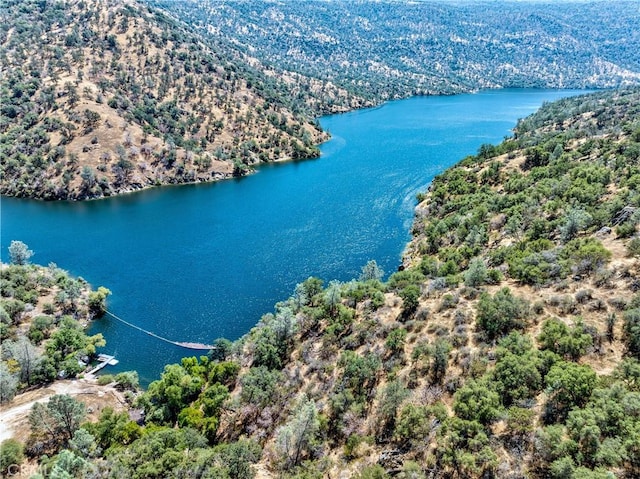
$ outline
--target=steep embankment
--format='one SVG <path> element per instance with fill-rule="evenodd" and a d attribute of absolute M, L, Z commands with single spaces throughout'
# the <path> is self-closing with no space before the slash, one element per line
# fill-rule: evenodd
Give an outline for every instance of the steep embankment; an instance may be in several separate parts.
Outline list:
<path fill-rule="evenodd" d="M 552 103 L 518 124 L 514 137 L 497 146 L 489 145 L 436 178 L 419 205 L 403 271 L 393 274 L 384 287 L 374 281 L 331 285 L 319 294 L 310 280 L 304 283 L 245 339 L 239 362 L 245 366 L 235 386 L 233 413 L 221 416 L 223 438 L 247 434 L 264 444 L 263 463 L 275 473 L 305 469 L 304 459 L 333 476 L 350 471 L 400 473 L 407 477 L 480 477 L 490 473 L 503 477 L 636 477 L 640 471 L 640 390 L 638 382 L 640 366 L 640 90 L 601 93 Z M 264 403 L 254 399 L 254 377 L 262 367 L 271 370 L 278 385 Z M 299 450 L 287 445 L 292 436 L 302 441 Z M 315 425 L 301 431 L 302 420 Z"/>
<path fill-rule="evenodd" d="M 317 144 L 326 138 L 312 119 L 314 110 L 290 93 L 304 85 L 311 90 L 316 87 L 299 76 L 294 86 L 222 41 L 205 43 L 185 25 L 162 12 L 133 1 L 75 0 L 52 2 L 2 0 L 0 35 L 0 154 L 2 158 L 0 192 L 7 195 L 52 199 L 78 199 L 102 197 L 161 184 L 209 181 L 245 174 L 258 162 L 317 157 Z M 363 105 L 355 98 L 335 88 L 328 89 L 348 107 Z"/>

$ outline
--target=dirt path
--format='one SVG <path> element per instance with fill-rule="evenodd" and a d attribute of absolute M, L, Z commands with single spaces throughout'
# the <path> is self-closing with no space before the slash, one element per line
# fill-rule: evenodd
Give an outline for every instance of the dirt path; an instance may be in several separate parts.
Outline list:
<path fill-rule="evenodd" d="M 124 400 L 121 394 L 110 385 L 101 386 L 94 382 L 82 379 L 84 380 L 70 380 L 56 381 L 45 388 L 26 392 L 15 397 L 11 402 L 0 407 L 0 442 L 11 437 L 24 441 L 28 437 L 30 428 L 28 421 L 28 417 L 31 407 L 37 402 L 47 402 L 51 396 L 58 394 L 69 394 L 87 405 L 88 419 L 96 418 L 103 408 L 109 406 L 117 410 L 124 410 Z"/>

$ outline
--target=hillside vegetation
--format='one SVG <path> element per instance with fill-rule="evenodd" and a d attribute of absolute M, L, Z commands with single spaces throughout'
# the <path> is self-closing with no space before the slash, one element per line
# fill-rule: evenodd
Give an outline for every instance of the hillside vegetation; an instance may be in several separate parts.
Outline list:
<path fill-rule="evenodd" d="M 2 157 L 0 187 L 1 194 L 48 199 L 80 199 L 101 197 L 161 184 L 209 181 L 247 174 L 256 163 L 318 156 L 317 144 L 326 138 L 313 119 L 314 107 L 292 96 L 287 81 L 222 41 L 204 41 L 181 22 L 156 9 L 133 1 L 89 0 L 42 1 L 2 0 L 0 34 L 0 153 Z M 362 106 L 362 102 L 336 88 L 326 87 L 327 94 L 336 97 L 342 109 Z M 319 82 L 306 84 L 311 90 Z"/>
<path fill-rule="evenodd" d="M 210 39 L 228 38 L 241 49 L 280 69 L 291 70 L 338 85 L 367 98 L 377 101 L 419 94 L 448 94 L 487 88 L 514 87 L 591 88 L 613 87 L 638 82 L 640 78 L 640 35 L 635 27 L 640 21 L 640 11 L 636 3 L 628 1 L 556 2 L 533 2 L 353 1 L 328 1 L 180 0 L 154 0 L 153 4 L 164 8 L 187 21 Z M 331 100 L 322 97 L 322 104 Z"/>
<path fill-rule="evenodd" d="M 640 475 L 640 166 L 640 89 L 606 92 L 554 102 L 519 123 L 514 136 L 497 146 L 488 145 L 436 178 L 417 208 L 412 240 L 405 251 L 404 268 L 382 282 L 382 273 L 373 261 L 365 266 L 358 281 L 325 284 L 312 277 L 299 284 L 290 298 L 276 305 L 248 335 L 234 343 L 221 339 L 207 357 L 189 358 L 170 366 L 135 402 L 145 413 L 144 427 L 106 411 L 97 423 L 76 426 L 71 440 L 56 443 L 61 453 L 43 458 L 49 467 L 59 467 L 78 477 L 193 477 L 242 478 L 260 477 L 451 478 L 631 478 Z M 26 453 L 38 458 L 36 438 Z M 93 453 L 83 455 L 80 442 Z"/>
<path fill-rule="evenodd" d="M 0 0 L 0 194 L 45 199 L 77 199 L 98 198 L 163 184 L 212 181 L 247 174 L 260 162 L 318 157 L 317 145 L 327 138 L 314 120 L 321 114 L 345 111 L 416 94 L 445 94 L 499 87 L 610 87 L 639 83 L 640 77 L 640 38 L 634 26 L 640 22 L 640 11 L 634 2 L 603 2 L 538 4 L 506 1 L 501 6 L 453 2 L 197 1 L 75 0 Z"/>
<path fill-rule="evenodd" d="M 26 244 L 14 240 L 9 248 L 11 264 L 0 264 L 0 404 L 10 402 L 17 393 L 37 386 L 41 386 L 61 378 L 76 378 L 97 355 L 97 348 L 106 346 L 102 334 L 87 336 L 85 329 L 93 318 L 104 314 L 106 298 L 111 292 L 102 286 L 93 291 L 83 278 L 74 278 L 52 262 L 47 267 L 31 264 L 30 259 L 33 254 Z"/>

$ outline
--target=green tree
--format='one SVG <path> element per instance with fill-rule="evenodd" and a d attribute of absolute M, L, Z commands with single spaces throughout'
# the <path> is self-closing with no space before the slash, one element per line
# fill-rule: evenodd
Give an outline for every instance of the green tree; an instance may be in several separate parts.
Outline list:
<path fill-rule="evenodd" d="M 197 375 L 191 375 L 181 365 L 175 364 L 165 366 L 160 380 L 155 381 L 150 384 L 145 394 L 138 398 L 139 404 L 145 409 L 147 420 L 162 425 L 174 425 L 181 410 L 197 399 L 205 380 Z"/>
<path fill-rule="evenodd" d="M 534 443 L 535 449 L 535 458 L 542 470 L 548 471 L 552 463 L 561 458 L 573 456 L 577 450 L 577 446 L 573 440 L 566 437 L 565 429 L 563 425 L 552 425 L 541 428 L 536 431 Z M 574 464 L 572 459 L 572 466 Z"/>
<path fill-rule="evenodd" d="M 634 238 L 629 241 L 629 242 L 627 246 L 627 252 L 628 256 L 633 257 L 640 257 L 640 238 Z"/>
<path fill-rule="evenodd" d="M 288 343 L 297 330 L 297 318 L 294 312 L 289 306 L 279 305 L 276 312 L 275 316 L 271 315 L 271 320 L 269 325 L 274 331 L 278 339 L 281 343 Z"/>
<path fill-rule="evenodd" d="M 401 410 L 398 416 L 394 433 L 394 439 L 401 444 L 410 444 L 413 446 L 423 444 L 427 441 L 429 435 L 438 427 L 439 423 L 447 418 L 448 414 L 446 407 L 441 403 L 437 403 L 432 406 L 428 406 L 409 404 L 405 405 Z"/>
<path fill-rule="evenodd" d="M 464 274 L 464 281 L 466 286 L 473 287 L 477 287 L 482 285 L 486 283 L 488 279 L 488 270 L 484 262 L 481 258 L 476 258 L 471 261 L 468 268 Z"/>
<path fill-rule="evenodd" d="M 245 374 L 240 377 L 240 383 L 242 387 L 240 398 L 242 402 L 255 405 L 262 408 L 273 402 L 279 391 L 280 386 L 284 378 L 280 371 L 268 370 L 265 366 L 254 368 L 250 368 Z"/>
<path fill-rule="evenodd" d="M 14 398 L 17 391 L 18 383 L 19 381 L 17 377 L 9 371 L 6 362 L 0 360 L 0 404 L 11 401 Z"/>
<path fill-rule="evenodd" d="M 96 178 L 95 171 L 89 165 L 83 165 L 80 175 L 82 182 L 82 188 L 86 191 L 91 190 L 96 184 Z"/>
<path fill-rule="evenodd" d="M 537 340 L 541 343 L 542 349 L 550 350 L 563 357 L 577 361 L 586 351 L 588 347 L 592 345 L 592 339 L 591 335 L 587 333 L 581 318 L 577 318 L 574 326 L 570 328 L 561 320 L 553 318 L 544 322 L 542 326 L 542 331 Z"/>
<path fill-rule="evenodd" d="M 69 442 L 69 447 L 71 451 L 84 458 L 94 458 L 100 456 L 101 450 L 96 441 L 96 438 L 84 428 L 80 428 L 75 431 L 72 439 Z"/>
<path fill-rule="evenodd" d="M 365 401 L 367 397 L 371 394 L 377 381 L 377 374 L 381 364 L 379 357 L 371 353 L 362 356 L 351 351 L 345 351 L 340 358 L 338 364 L 342 369 L 342 382 L 344 386 L 352 390 L 359 401 Z"/>
<path fill-rule="evenodd" d="M 43 358 L 40 352 L 30 341 L 26 336 L 19 336 L 17 340 L 4 342 L 3 349 L 7 355 L 18 363 L 19 367 L 19 378 L 21 382 L 28 385 L 32 384 L 37 373 Z"/>
<path fill-rule="evenodd" d="M 639 359 L 640 359 L 640 308 L 630 309 L 624 312 L 623 319 L 624 323 L 623 324 L 624 338 L 627 349 L 630 354 Z"/>
<path fill-rule="evenodd" d="M 122 390 L 126 390 L 135 391 L 139 389 L 139 377 L 137 371 L 124 371 L 116 375 L 114 379 L 116 383 L 116 388 Z"/>
<path fill-rule="evenodd" d="M 453 474 L 453 477 L 480 477 L 484 474 L 491 474 L 497 464 L 497 456 L 490 447 L 489 440 L 482 425 L 475 421 L 468 421 L 455 417 L 447 419 L 439 431 L 438 447 L 435 458 L 446 474 Z"/>
<path fill-rule="evenodd" d="M 477 421 L 482 424 L 486 425 L 496 419 L 500 411 L 500 398 L 498 394 L 490 389 L 487 384 L 479 381 L 471 380 L 465 383 L 454 395 L 454 410 L 457 416 L 463 419 L 471 421 Z"/>
<path fill-rule="evenodd" d="M 96 349 L 106 344 L 101 333 L 91 336 L 86 335 L 80 323 L 69 316 L 65 316 L 62 320 L 59 328 L 52 334 L 50 338 L 45 344 L 45 349 L 48 356 L 52 358 L 58 367 L 66 368 L 66 373 L 70 375 L 74 375 L 83 369 L 77 365 L 77 358 L 85 355 L 92 356 L 96 353 Z"/>
<path fill-rule="evenodd" d="M 362 269 L 359 279 L 361 281 L 365 281 L 376 280 L 378 281 L 382 279 L 384 275 L 384 271 L 380 268 L 375 260 L 369 260 L 366 264 Z"/>
<path fill-rule="evenodd" d="M 408 317 L 412 315 L 417 309 L 419 305 L 420 291 L 420 287 L 414 284 L 409 284 L 399 291 L 399 295 L 403 300 L 403 316 Z"/>
<path fill-rule="evenodd" d="M 21 320 L 22 314 L 25 310 L 25 305 L 22 301 L 15 299 L 8 299 L 0 301 L 0 305 L 4 313 L 5 318 L 3 322 L 6 324 L 12 324 L 17 325 Z M 10 321 L 6 321 L 6 317 L 7 315 Z"/>
<path fill-rule="evenodd" d="M 12 471 L 12 466 L 19 466 L 22 462 L 24 458 L 22 443 L 14 439 L 7 439 L 0 443 L 0 474 L 4 475 Z"/>
<path fill-rule="evenodd" d="M 322 292 L 323 282 L 320 278 L 310 277 L 302 283 L 299 288 L 301 293 L 305 296 L 306 300 L 312 306 L 317 304 L 317 299 Z"/>
<path fill-rule="evenodd" d="M 507 433 L 515 440 L 517 444 L 524 444 L 528 443 L 528 437 L 534 432 L 534 421 L 536 417 L 535 411 L 529 409 L 512 406 L 507 411 L 506 423 Z"/>
<path fill-rule="evenodd" d="M 509 332 L 513 329 L 524 327 L 524 321 L 528 315 L 529 311 L 529 304 L 523 299 L 513 296 L 509 288 L 503 288 L 492 297 L 486 293 L 481 294 L 477 307 L 477 313 L 476 320 L 480 329 L 484 331 L 490 339 L 494 339 Z"/>
<path fill-rule="evenodd" d="M 378 427 L 381 437 L 386 437 L 392 434 L 395 428 L 397 412 L 403 401 L 409 396 L 409 392 L 400 380 L 396 379 L 386 384 L 382 390 L 379 397 L 377 416 Z"/>
<path fill-rule="evenodd" d="M 640 392 L 640 360 L 632 357 L 627 357 L 622 360 L 622 362 L 617 365 L 614 371 L 614 377 L 624 383 L 626 388 L 631 391 Z"/>
<path fill-rule="evenodd" d="M 540 370 L 542 366 L 541 361 L 535 351 L 530 350 L 521 354 L 517 354 L 507 351 L 501 354 L 492 373 L 496 391 L 501 395 L 504 405 L 509 406 L 516 401 L 527 399 L 532 397 L 539 392 L 542 386 L 542 377 Z"/>
<path fill-rule="evenodd" d="M 11 264 L 20 265 L 24 265 L 28 264 L 31 257 L 33 256 L 34 252 L 28 248 L 26 244 L 21 241 L 14 241 L 16 240 L 10 242 L 9 250 L 10 260 Z"/>
<path fill-rule="evenodd" d="M 55 462 L 50 474 L 51 479 L 70 479 L 76 477 L 87 477 L 95 467 L 92 463 L 74 453 L 73 451 L 65 449 L 61 451 L 55 459 Z"/>
<path fill-rule="evenodd" d="M 256 442 L 249 440 L 239 440 L 241 441 L 216 446 L 213 450 L 215 459 L 219 464 L 224 466 L 230 479 L 252 479 L 256 476 L 253 466 L 261 457 L 261 448 Z"/>
<path fill-rule="evenodd" d="M 587 227 L 591 223 L 592 219 L 591 215 L 583 210 L 579 209 L 570 209 L 567 213 L 564 219 L 564 223 L 560 228 L 560 234 L 562 241 L 566 243 L 576 237 L 579 231 Z"/>
<path fill-rule="evenodd" d="M 532 148 L 527 149 L 526 152 L 525 160 L 522 167 L 525 170 L 529 170 L 535 167 L 541 167 L 547 165 L 549 161 L 550 153 L 542 148 L 541 146 L 537 146 Z"/>
<path fill-rule="evenodd" d="M 592 237 L 579 238 L 569 241 L 562 250 L 559 256 L 571 265 L 573 271 L 579 274 L 589 274 L 596 270 L 605 264 L 611 259 L 612 253 L 601 244 L 603 243 Z"/>
<path fill-rule="evenodd" d="M 303 397 L 299 402 L 294 412 L 287 422 L 276 431 L 276 448 L 281 458 L 283 469 L 288 470 L 299 465 L 303 458 L 310 454 L 317 441 L 320 424 L 316 407 L 313 400 Z"/>
<path fill-rule="evenodd" d="M 407 335 L 407 330 L 400 328 L 398 328 L 391 331 L 388 335 L 386 339 L 385 345 L 391 354 L 392 355 L 396 355 L 402 353 L 404 349 L 405 340 Z"/>
<path fill-rule="evenodd" d="M 225 338 L 217 338 L 213 343 L 213 349 L 209 353 L 209 358 L 214 361 L 225 361 L 231 354 L 233 346 L 233 343 L 229 340 Z"/>
<path fill-rule="evenodd" d="M 560 361 L 552 366 L 545 378 L 547 389 L 548 398 L 546 408 L 546 414 L 549 419 L 554 420 L 563 419 L 569 411 L 575 406 L 582 407 L 588 400 L 596 384 L 597 377 L 595 372 L 588 365 L 581 365 L 571 362 Z"/>
<path fill-rule="evenodd" d="M 29 419 L 32 431 L 36 435 L 43 435 L 62 443 L 65 443 L 71 439 L 85 417 L 85 405 L 68 395 L 53 395 L 47 404 L 35 403 L 30 412 Z"/>
<path fill-rule="evenodd" d="M 165 427 L 148 428 L 146 432 L 127 447 L 114 450 L 110 457 L 111 477 L 130 477 L 135 479 L 150 478 L 156 479 L 172 477 L 219 477 L 227 479 L 224 475 L 218 474 L 224 470 L 212 453 L 202 457 L 206 450 L 207 442 L 205 438 L 195 430 L 188 428 L 177 429 Z M 200 476 L 186 471 L 194 471 L 207 472 L 206 476 Z M 207 463 L 212 467 L 207 469 Z M 183 476 L 180 471 L 185 471 Z"/>
<path fill-rule="evenodd" d="M 59 430 L 66 438 L 71 439 L 85 417 L 86 409 L 84 404 L 76 400 L 71 396 L 62 394 L 64 395 L 55 395 L 50 398 L 47 407 L 48 412 Z"/>
<path fill-rule="evenodd" d="M 328 307 L 329 313 L 334 318 L 338 310 L 338 305 L 340 304 L 342 296 L 341 295 L 342 286 L 340 282 L 335 280 L 330 282 L 324 294 L 324 299 L 325 303 Z"/>
<path fill-rule="evenodd" d="M 575 470 L 575 463 L 573 459 L 567 455 L 556 460 L 550 464 L 549 471 L 549 477 L 552 479 L 558 479 L 573 478 Z"/>
<path fill-rule="evenodd" d="M 265 327 L 260 327 L 253 338 L 254 357 L 252 367 L 265 367 L 276 370 L 281 369 L 282 365 L 282 357 L 283 345 L 278 342 L 275 332 L 271 328 Z"/>
<path fill-rule="evenodd" d="M 89 310 L 94 316 L 99 317 L 103 316 L 107 312 L 106 302 L 106 298 L 111 294 L 110 290 L 102 286 L 100 286 L 97 291 L 92 291 L 89 293 L 88 302 Z"/>
<path fill-rule="evenodd" d="M 449 358 L 449 354 L 451 350 L 451 345 L 447 340 L 440 338 L 435 343 L 432 349 L 431 375 L 434 382 L 440 382 L 444 377 L 447 370 Z"/>
<path fill-rule="evenodd" d="M 83 427 L 94 437 L 99 447 L 105 451 L 113 446 L 130 444 L 136 440 L 141 434 L 141 428 L 134 422 L 130 420 L 126 412 L 117 413 L 110 407 L 105 407 L 101 413 L 97 423 L 85 424 Z"/>

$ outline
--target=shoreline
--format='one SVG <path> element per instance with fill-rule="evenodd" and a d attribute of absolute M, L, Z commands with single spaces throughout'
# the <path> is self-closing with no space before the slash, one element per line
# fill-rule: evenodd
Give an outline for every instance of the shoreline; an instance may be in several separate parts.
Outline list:
<path fill-rule="evenodd" d="M 293 158 L 289 156 L 283 157 L 269 161 L 260 161 L 248 166 L 248 170 L 240 175 L 223 171 L 213 171 L 209 173 L 212 179 L 198 178 L 194 181 L 171 181 L 156 183 L 135 183 L 116 191 L 112 194 L 94 197 L 50 198 L 43 198 L 29 195 L 21 196 L 0 192 L 0 197 L 33 200 L 43 202 L 83 202 L 96 201 L 133 194 L 151 189 L 174 186 L 209 184 L 213 184 L 223 181 L 234 179 L 239 179 L 256 174 L 262 166 L 285 164 L 292 162 L 301 162 L 318 159 L 322 157 L 319 147 L 332 139 L 331 133 L 319 127 L 320 136 L 325 138 L 313 145 L 318 150 L 317 155 L 304 158 Z M 527 89 L 542 90 L 575 90 L 581 88 L 566 88 L 540 87 L 526 88 L 502 86 L 491 88 L 477 88 L 454 93 L 429 93 L 404 96 L 380 101 L 379 103 L 348 109 L 326 114 L 314 119 L 319 124 L 320 118 L 327 116 L 342 115 L 364 110 L 377 110 L 394 101 L 423 97 L 448 97 L 460 95 L 473 95 L 485 91 L 501 91 L 510 89 L 519 90 Z M 596 91 L 616 89 L 614 88 L 583 88 L 585 94 Z M 619 89 L 625 89 L 622 85 Z"/>

